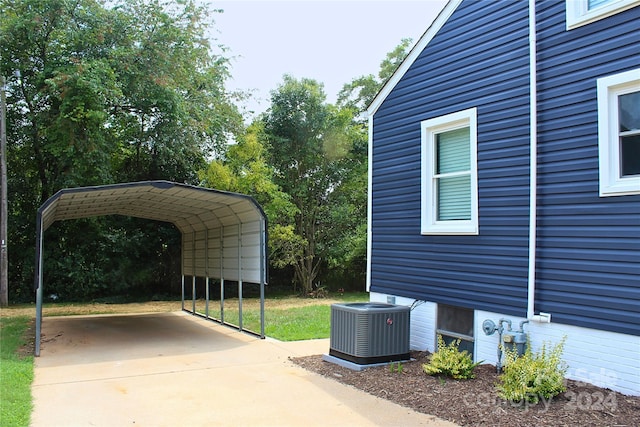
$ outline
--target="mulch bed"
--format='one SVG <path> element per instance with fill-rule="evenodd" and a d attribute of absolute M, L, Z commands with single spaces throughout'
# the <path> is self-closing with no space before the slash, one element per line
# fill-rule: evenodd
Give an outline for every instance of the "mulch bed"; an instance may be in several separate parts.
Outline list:
<path fill-rule="evenodd" d="M 640 397 L 633 397 L 577 381 L 567 380 L 567 391 L 547 402 L 543 401 L 535 405 L 503 401 L 494 389 L 499 377 L 494 366 L 486 365 L 478 366 L 475 370 L 476 378 L 471 380 L 457 380 L 430 376 L 424 373 L 421 365 L 427 361 L 428 352 L 412 352 L 412 361 L 402 363 L 402 372 L 392 371 L 388 366 L 367 368 L 361 371 L 355 371 L 322 360 L 321 355 L 291 358 L 294 363 L 308 370 L 425 414 L 434 415 L 463 426 L 606 426 L 640 426 Z"/>

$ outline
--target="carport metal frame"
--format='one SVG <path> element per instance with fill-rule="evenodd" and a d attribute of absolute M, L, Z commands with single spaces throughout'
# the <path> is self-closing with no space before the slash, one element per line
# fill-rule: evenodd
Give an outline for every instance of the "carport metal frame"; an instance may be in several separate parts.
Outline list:
<path fill-rule="evenodd" d="M 224 280 L 237 281 L 239 296 L 239 330 L 259 335 L 244 329 L 242 323 L 242 292 L 244 283 L 260 284 L 260 337 L 264 339 L 264 299 L 267 280 L 267 230 L 266 215 L 258 203 L 250 196 L 165 181 L 138 182 L 66 189 L 61 190 L 51 197 L 38 209 L 36 229 L 36 263 L 34 283 L 36 294 L 36 321 L 35 356 L 40 356 L 43 291 L 43 251 L 44 231 L 57 221 L 108 215 L 122 215 L 172 223 L 180 230 L 182 237 L 181 260 L 182 310 L 230 326 L 224 320 Z M 209 317 L 209 287 L 211 278 L 220 280 L 221 289 L 221 320 Z M 205 278 L 205 315 L 196 312 L 196 277 Z M 185 308 L 185 276 L 192 277 L 192 312 Z"/>

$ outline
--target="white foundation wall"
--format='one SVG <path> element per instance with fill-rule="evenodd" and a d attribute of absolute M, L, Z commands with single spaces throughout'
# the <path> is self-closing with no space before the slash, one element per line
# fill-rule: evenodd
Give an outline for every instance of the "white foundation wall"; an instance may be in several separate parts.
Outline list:
<path fill-rule="evenodd" d="M 551 348 L 561 341 L 563 337 L 567 336 L 562 359 L 568 364 L 567 378 L 586 382 L 629 395 L 640 396 L 640 337 L 580 327 L 553 323 L 553 315 L 550 323 L 527 322 L 522 327 L 528 335 L 534 352 L 539 350 L 543 343 L 547 343 L 547 348 Z M 395 304 L 415 307 L 411 312 L 411 350 L 435 351 L 435 337 L 437 304 L 430 302 L 416 302 L 412 299 L 395 296 Z M 476 310 L 474 314 L 474 329 L 475 343 L 474 360 L 496 365 L 497 361 L 498 331 L 488 337 L 482 330 L 483 321 L 490 318 L 497 326 L 500 319 L 510 320 L 512 330 L 517 330 L 520 323 L 526 319 L 502 314 Z M 388 302 L 387 294 L 371 293 L 370 300 L 377 302 Z"/>
<path fill-rule="evenodd" d="M 528 335 L 534 352 L 538 351 L 545 342 L 548 350 L 566 337 L 562 359 L 568 364 L 566 378 L 586 382 L 629 395 L 640 395 L 640 337 L 568 325 L 553 323 L 553 315 L 550 323 L 529 322 L 523 325 L 523 329 Z M 519 323 L 527 319 L 502 315 L 498 313 L 475 311 L 476 360 L 482 360 L 495 365 L 497 361 L 498 332 L 488 337 L 482 330 L 482 322 L 486 319 L 491 319 L 497 324 L 501 318 L 511 320 L 513 329 L 518 329 Z"/>

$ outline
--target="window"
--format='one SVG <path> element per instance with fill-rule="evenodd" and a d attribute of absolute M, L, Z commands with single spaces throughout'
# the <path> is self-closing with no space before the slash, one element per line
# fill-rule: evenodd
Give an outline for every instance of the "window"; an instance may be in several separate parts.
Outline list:
<path fill-rule="evenodd" d="M 421 228 L 422 234 L 478 234 L 477 179 L 477 153 L 476 108 L 466 110 L 421 122 L 422 141 Z"/>
<path fill-rule="evenodd" d="M 597 79 L 599 164 L 600 196 L 614 196 L 634 194 L 640 194 L 640 69 Z"/>
<path fill-rule="evenodd" d="M 457 339 L 461 339 L 459 347 L 460 351 L 467 350 L 473 357 L 474 353 L 474 311 L 471 309 L 446 305 L 442 304 L 438 304 L 437 311 L 437 325 L 436 334 L 442 336 L 445 343 L 448 344 Z"/>
<path fill-rule="evenodd" d="M 568 30 L 599 20 L 636 6 L 640 5 L 640 0 L 566 0 L 566 26 Z"/>

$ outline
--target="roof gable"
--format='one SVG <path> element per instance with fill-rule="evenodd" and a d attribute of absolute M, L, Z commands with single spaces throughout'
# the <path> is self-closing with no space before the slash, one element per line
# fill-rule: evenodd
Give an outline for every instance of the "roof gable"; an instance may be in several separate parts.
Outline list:
<path fill-rule="evenodd" d="M 367 109 L 367 115 L 370 117 L 374 115 L 380 106 L 402 78 L 425 48 L 448 20 L 456 9 L 462 2 L 462 0 L 450 0 L 445 6 L 430 26 L 414 46 L 404 60 L 378 93 Z"/>

